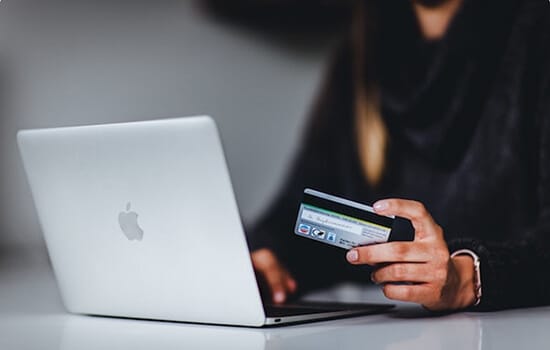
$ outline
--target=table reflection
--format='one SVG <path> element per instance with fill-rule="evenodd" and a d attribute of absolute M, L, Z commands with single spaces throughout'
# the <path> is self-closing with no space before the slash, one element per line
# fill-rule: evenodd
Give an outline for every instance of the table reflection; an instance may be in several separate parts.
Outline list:
<path fill-rule="evenodd" d="M 482 349 L 482 325 L 479 319 L 461 315 L 448 316 L 438 319 L 422 317 L 401 317 L 397 312 L 394 316 L 379 315 L 275 328 L 256 329 L 252 328 L 199 325 L 165 322 L 82 316 L 69 316 L 64 323 L 61 340 L 61 349 L 95 349 L 139 350 L 144 349 L 240 349 L 246 350 L 273 349 L 306 349 L 315 348 L 340 349 L 364 347 L 393 350 L 405 349 L 409 350 L 420 349 L 424 350 L 439 349 Z"/>

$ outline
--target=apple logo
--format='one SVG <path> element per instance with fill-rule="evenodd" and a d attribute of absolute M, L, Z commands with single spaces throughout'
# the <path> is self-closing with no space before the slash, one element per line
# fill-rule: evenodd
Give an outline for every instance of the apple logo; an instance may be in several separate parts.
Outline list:
<path fill-rule="evenodd" d="M 130 211 L 131 207 L 131 203 L 129 201 L 126 206 L 126 212 L 120 212 L 118 218 L 121 229 L 125 235 L 129 240 L 136 240 L 141 241 L 143 238 L 143 231 L 139 225 L 137 221 L 138 215 L 136 212 Z"/>

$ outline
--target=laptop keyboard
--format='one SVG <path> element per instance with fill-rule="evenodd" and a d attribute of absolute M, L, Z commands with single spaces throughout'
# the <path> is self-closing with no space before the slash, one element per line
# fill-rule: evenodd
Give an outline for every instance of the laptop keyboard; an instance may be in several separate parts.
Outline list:
<path fill-rule="evenodd" d="M 272 317 L 295 316 L 319 313 L 346 311 L 372 310 L 373 306 L 372 304 L 359 304 L 343 303 L 321 302 L 301 302 L 296 304 L 268 305 L 264 305 L 264 309 L 267 317 Z"/>

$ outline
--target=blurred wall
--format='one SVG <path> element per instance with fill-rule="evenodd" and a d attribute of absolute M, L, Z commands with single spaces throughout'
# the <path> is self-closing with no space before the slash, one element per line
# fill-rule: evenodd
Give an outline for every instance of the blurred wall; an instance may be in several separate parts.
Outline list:
<path fill-rule="evenodd" d="M 245 221 L 251 221 L 265 208 L 281 181 L 298 141 L 303 123 L 321 76 L 324 64 L 333 40 L 323 37 L 312 42 L 302 38 L 289 43 L 283 38 L 275 39 L 252 28 L 221 21 L 193 0 L 68 0 L 0 0 L 0 245 L 43 245 L 33 205 L 16 148 L 16 130 L 28 128 L 140 120 L 198 114 L 209 114 L 215 117 L 220 128 L 237 197 Z"/>

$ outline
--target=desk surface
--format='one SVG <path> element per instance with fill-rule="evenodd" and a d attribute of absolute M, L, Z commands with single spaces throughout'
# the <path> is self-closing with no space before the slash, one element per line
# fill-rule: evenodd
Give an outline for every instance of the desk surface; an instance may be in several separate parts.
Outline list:
<path fill-rule="evenodd" d="M 119 350 L 164 349 L 340 349 L 352 348 L 424 350 L 439 349 L 520 349 L 524 346 L 534 349 L 550 349 L 550 307 L 516 310 L 488 313 L 460 313 L 436 317 L 416 306 L 408 304 L 399 304 L 393 313 L 265 329 L 196 325 L 176 323 L 83 316 L 67 314 L 62 305 L 51 270 L 45 258 L 35 256 L 30 262 L 22 263 L 18 260 L 0 260 L 0 349 L 115 349 Z M 385 301 L 378 289 L 342 286 L 334 289 L 311 295 L 311 299 L 325 299 L 355 301 Z"/>

